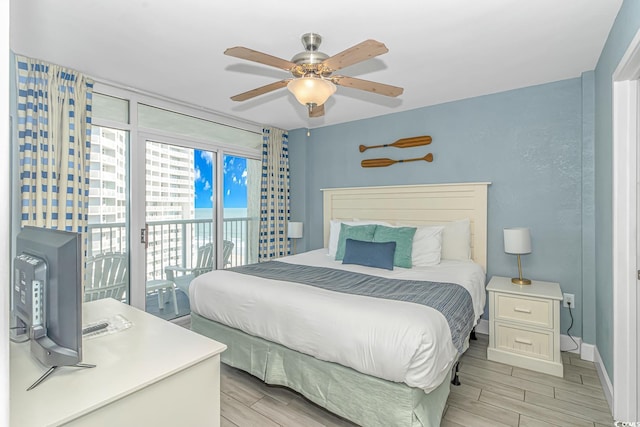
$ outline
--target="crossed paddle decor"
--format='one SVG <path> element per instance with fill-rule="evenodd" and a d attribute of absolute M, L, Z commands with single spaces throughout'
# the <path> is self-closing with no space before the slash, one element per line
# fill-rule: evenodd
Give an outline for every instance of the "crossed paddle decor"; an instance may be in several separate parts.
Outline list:
<path fill-rule="evenodd" d="M 406 138 L 400 139 L 391 144 L 387 144 L 371 146 L 359 145 L 359 152 L 364 152 L 369 149 L 386 147 L 407 148 L 429 145 L 432 141 L 431 136 L 417 136 L 419 137 Z M 403 163 L 415 161 L 422 161 L 433 162 L 433 153 L 428 153 L 423 157 L 399 160 L 384 158 L 366 159 L 361 162 L 361 167 L 384 167 L 399 163 Z"/>

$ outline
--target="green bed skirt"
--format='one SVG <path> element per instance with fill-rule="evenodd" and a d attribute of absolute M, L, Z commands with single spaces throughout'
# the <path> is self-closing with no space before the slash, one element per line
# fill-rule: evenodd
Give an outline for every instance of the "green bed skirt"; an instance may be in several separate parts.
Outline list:
<path fill-rule="evenodd" d="M 436 427 L 440 425 L 450 388 L 450 378 L 445 378 L 444 382 L 428 394 L 417 388 L 412 388 L 402 383 L 391 382 L 367 375 L 335 363 L 326 362 L 218 323 L 193 313 L 191 313 L 191 326 L 192 330 L 227 345 L 227 350 L 221 354 L 221 361 L 228 365 L 245 371 L 257 377 L 268 384 L 285 386 L 300 393 L 311 401 L 344 418 L 363 426 L 377 426 Z"/>

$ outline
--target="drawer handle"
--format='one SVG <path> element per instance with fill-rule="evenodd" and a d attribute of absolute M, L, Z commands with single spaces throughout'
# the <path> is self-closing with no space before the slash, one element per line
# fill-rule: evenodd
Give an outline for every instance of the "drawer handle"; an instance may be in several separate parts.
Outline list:
<path fill-rule="evenodd" d="M 533 345 L 532 341 L 525 339 L 519 338 L 515 338 L 514 342 L 527 345 Z"/>
<path fill-rule="evenodd" d="M 515 306 L 514 311 L 524 313 L 531 314 L 531 309 L 529 309 L 516 307 Z"/>

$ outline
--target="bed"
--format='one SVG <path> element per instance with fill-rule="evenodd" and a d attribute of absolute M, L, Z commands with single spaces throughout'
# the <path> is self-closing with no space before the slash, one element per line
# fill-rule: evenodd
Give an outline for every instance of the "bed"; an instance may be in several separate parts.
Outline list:
<path fill-rule="evenodd" d="M 250 266 L 246 269 L 219 270 L 197 277 L 189 287 L 193 330 L 227 344 L 228 350 L 221 355 L 223 363 L 244 370 L 270 384 L 282 385 L 297 391 L 315 403 L 358 424 L 368 426 L 439 426 L 449 391 L 452 368 L 468 345 L 468 330 L 475 325 L 483 311 L 485 300 L 487 183 L 397 186 L 331 189 L 323 190 L 324 248 L 270 262 L 268 266 Z M 441 228 L 447 230 L 448 253 L 456 249 L 455 232 L 466 221 L 466 246 L 471 259 L 443 259 L 438 263 L 386 270 L 356 264 L 344 264 L 328 254 L 336 243 L 336 233 L 345 234 L 346 224 L 361 230 L 365 222 L 375 224 L 373 229 L 387 229 L 402 226 L 421 229 Z M 456 297 L 470 301 L 456 315 L 404 300 L 394 291 L 390 300 L 358 292 L 371 286 L 370 280 L 382 286 L 394 285 L 424 293 L 424 281 L 443 282 L 432 290 L 457 291 Z M 336 292 L 331 286 L 354 278 L 358 284 L 364 276 L 368 281 L 355 292 Z M 305 280 L 326 275 L 325 286 L 307 286 Z M 441 302 L 454 297 L 445 293 Z"/>

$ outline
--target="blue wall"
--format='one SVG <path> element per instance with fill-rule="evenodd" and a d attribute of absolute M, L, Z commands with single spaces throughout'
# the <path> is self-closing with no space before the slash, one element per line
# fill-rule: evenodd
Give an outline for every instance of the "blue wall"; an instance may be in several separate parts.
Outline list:
<path fill-rule="evenodd" d="M 596 344 L 609 376 L 613 381 L 613 311 L 612 222 L 612 192 L 613 184 L 612 173 L 613 169 L 612 158 L 612 76 L 628 46 L 640 27 L 640 3 L 636 0 L 625 0 L 620 10 L 601 55 L 595 71 L 596 105 L 595 175 L 595 198 L 596 220 L 595 227 L 596 249 L 596 316 L 598 324 L 596 335 Z M 617 346 L 622 349 L 624 342 Z"/>
<path fill-rule="evenodd" d="M 531 229 L 533 253 L 523 257 L 523 269 L 527 277 L 560 282 L 563 291 L 576 294 L 576 303 L 582 302 L 582 212 L 592 195 L 583 199 L 583 172 L 583 134 L 593 128 L 593 111 L 583 114 L 583 109 L 593 108 L 593 74 L 579 78 L 448 103 L 370 119 L 314 129 L 308 138 L 304 128 L 289 132 L 292 192 L 292 218 L 305 222 L 305 237 L 299 246 L 308 249 L 322 248 L 322 188 L 351 186 L 490 181 L 488 208 L 488 277 L 495 275 L 513 276 L 517 274 L 516 259 L 503 251 L 502 231 L 503 227 L 526 226 Z M 430 134 L 434 140 L 430 146 L 403 150 L 389 148 L 359 153 L 358 144 L 372 145 L 388 143 L 400 138 Z M 399 164 L 386 168 L 361 168 L 360 161 L 365 158 L 386 157 L 397 159 L 423 156 L 432 151 L 435 159 L 433 163 L 419 162 Z M 582 307 L 577 307 L 572 335 L 582 336 Z M 570 321 L 567 309 L 562 309 L 561 331 L 565 334 Z"/>

